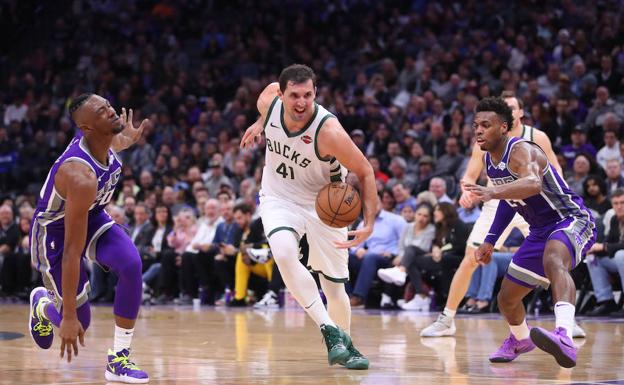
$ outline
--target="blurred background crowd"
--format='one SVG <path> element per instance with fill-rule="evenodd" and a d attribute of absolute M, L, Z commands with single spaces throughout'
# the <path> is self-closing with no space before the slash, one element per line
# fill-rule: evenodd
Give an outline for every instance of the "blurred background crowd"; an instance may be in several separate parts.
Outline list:
<path fill-rule="evenodd" d="M 577 286 L 589 293 L 579 310 L 603 316 L 622 308 L 614 294 L 624 276 L 624 201 L 617 189 L 624 186 L 622 128 L 624 116 L 624 25 L 619 1 L 520 1 L 334 1 L 66 0 L 51 2 L 0 0 L 0 261 L 0 289 L 7 298 L 25 298 L 38 278 L 30 266 L 28 234 L 34 205 L 49 168 L 71 140 L 76 130 L 67 113 L 67 106 L 79 93 L 93 92 L 108 98 L 115 109 L 133 108 L 135 119 L 150 118 L 152 123 L 138 144 L 121 154 L 124 163 L 123 180 L 108 211 L 117 223 L 126 227 L 144 259 L 145 300 L 155 303 L 188 303 L 195 297 L 206 303 L 277 305 L 282 283 L 269 255 L 261 226 L 255 215 L 265 147 L 242 151 L 238 145 L 242 133 L 257 118 L 256 99 L 264 86 L 275 80 L 283 67 L 296 62 L 312 66 L 318 77 L 317 102 L 333 112 L 374 166 L 380 198 L 380 213 L 373 237 L 362 247 L 352 250 L 350 258 L 352 306 L 380 306 L 425 309 L 442 305 L 455 268 L 461 260 L 468 234 L 481 209 L 458 208 L 459 184 L 473 145 L 472 118 L 479 99 L 513 90 L 524 111 L 523 124 L 543 130 L 551 140 L 568 183 L 596 214 L 601 245 L 577 271 Z M 497 269 L 477 273 L 465 310 L 490 311 L 497 281 L 522 237 L 511 237 Z M 415 243 L 427 253 L 412 259 L 407 286 L 381 283 L 375 270 L 397 265 Z M 93 300 L 112 301 L 115 277 L 93 265 Z"/>

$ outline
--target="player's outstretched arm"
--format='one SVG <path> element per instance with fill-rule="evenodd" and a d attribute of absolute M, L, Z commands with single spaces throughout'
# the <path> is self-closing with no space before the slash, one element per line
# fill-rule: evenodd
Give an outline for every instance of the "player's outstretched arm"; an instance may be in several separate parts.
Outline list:
<path fill-rule="evenodd" d="M 139 140 L 145 127 L 150 123 L 149 119 L 144 119 L 138 127 L 133 126 L 133 110 L 130 108 L 127 112 L 125 108 L 122 108 L 122 113 L 120 116 L 124 128 L 122 132 L 113 137 L 111 148 L 116 152 L 122 151 L 130 147 Z"/>
<path fill-rule="evenodd" d="M 552 164 L 560 176 L 563 176 L 562 170 L 552 147 L 551 141 L 548 137 L 544 132 L 539 130 L 534 130 L 535 134 L 534 139 L 535 143 L 540 146 L 545 153 L 549 163 Z"/>
<path fill-rule="evenodd" d="M 88 222 L 88 210 L 95 200 L 97 191 L 97 180 L 95 175 L 89 167 L 81 163 L 75 162 L 68 162 L 61 166 L 55 178 L 55 189 L 64 197 L 66 202 L 64 223 L 65 227 L 64 248 L 62 262 L 63 317 L 61 322 L 59 334 L 61 341 L 61 359 L 67 351 L 67 360 L 71 362 L 72 352 L 78 355 L 77 338 L 84 347 L 84 331 L 77 317 L 76 310 L 77 306 L 76 297 L 80 271 L 80 259 L 85 246 Z"/>
<path fill-rule="evenodd" d="M 519 177 L 513 182 L 501 185 L 490 187 L 485 187 L 473 184 L 465 184 L 464 188 L 474 194 L 476 198 L 482 201 L 486 201 L 494 199 L 521 200 L 540 193 L 542 189 L 542 183 L 543 171 L 547 163 L 546 158 L 541 150 L 530 144 L 525 142 L 520 142 L 513 146 L 509 158 L 508 169 Z"/>
<path fill-rule="evenodd" d="M 353 240 L 336 243 L 336 246 L 340 248 L 347 248 L 356 246 L 362 243 L 369 237 L 372 232 L 375 218 L 375 210 L 377 202 L 376 186 L 374 174 L 372 167 L 366 158 L 353 142 L 337 119 L 328 119 L 320 129 L 317 146 L 318 145 L 319 153 L 322 157 L 331 156 L 335 157 L 338 161 L 358 177 L 362 189 L 364 208 L 364 213 L 363 226 L 357 230 L 349 232 L 349 236 L 354 236 Z"/>
<path fill-rule="evenodd" d="M 279 95 L 279 83 L 274 82 L 265 87 L 265 88 L 260 95 L 257 101 L 257 108 L 260 114 L 260 116 L 244 133 L 240 143 L 240 148 L 253 148 L 257 137 L 263 132 L 266 121 L 268 117 L 268 111 L 275 97 Z"/>
<path fill-rule="evenodd" d="M 464 174 L 460 182 L 460 186 L 462 190 L 462 193 L 459 200 L 459 204 L 464 208 L 468 209 L 474 204 L 474 198 L 470 192 L 464 189 L 464 184 L 468 183 L 473 185 L 477 181 L 483 168 L 484 151 L 475 143 L 473 146 L 471 156 L 469 160 Z"/>

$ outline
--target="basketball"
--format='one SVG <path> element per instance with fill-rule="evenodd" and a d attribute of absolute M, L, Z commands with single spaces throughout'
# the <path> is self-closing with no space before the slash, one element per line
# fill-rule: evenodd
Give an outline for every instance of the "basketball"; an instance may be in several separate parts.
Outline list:
<path fill-rule="evenodd" d="M 361 201 L 359 193 L 349 184 L 342 182 L 334 182 L 324 186 L 317 194 L 315 205 L 316 211 L 322 222 L 331 227 L 338 228 L 346 227 L 355 221 L 360 214 L 361 210 Z"/>

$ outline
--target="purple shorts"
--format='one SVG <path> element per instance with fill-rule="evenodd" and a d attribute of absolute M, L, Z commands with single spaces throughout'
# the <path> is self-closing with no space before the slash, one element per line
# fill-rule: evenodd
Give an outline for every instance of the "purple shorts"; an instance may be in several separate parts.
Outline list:
<path fill-rule="evenodd" d="M 547 241 L 557 240 L 566 245 L 572 259 L 572 268 L 576 267 L 582 260 L 586 253 L 596 240 L 596 228 L 594 223 L 586 218 L 570 217 L 549 227 L 544 227 L 537 229 L 531 228 L 529 234 L 513 257 L 506 274 L 507 279 L 526 287 L 533 288 L 540 286 L 546 289 L 550 286 L 550 282 L 545 273 L 543 263 L 543 256 Z"/>
<path fill-rule="evenodd" d="M 30 238 L 32 263 L 42 275 L 43 282 L 52 298 L 56 308 L 61 309 L 62 301 L 62 259 L 64 248 L 65 225 L 52 224 L 45 226 L 36 218 L 32 224 L 31 234 Z M 88 270 L 86 264 L 85 257 L 94 261 L 101 259 L 96 257 L 96 246 L 99 238 L 115 224 L 105 210 L 89 217 L 85 247 L 82 254 L 79 280 L 77 290 L 77 308 L 87 301 L 90 288 Z"/>

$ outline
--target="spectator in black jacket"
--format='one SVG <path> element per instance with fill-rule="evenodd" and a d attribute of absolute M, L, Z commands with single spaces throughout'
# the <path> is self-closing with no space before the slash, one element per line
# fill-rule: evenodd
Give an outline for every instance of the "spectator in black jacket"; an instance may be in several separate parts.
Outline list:
<path fill-rule="evenodd" d="M 619 188 L 611 195 L 611 201 L 615 214 L 611 220 L 609 232 L 603 242 L 594 244 L 587 254 L 593 254 L 593 259 L 588 263 L 588 267 L 595 295 L 599 304 L 595 309 L 591 311 L 588 315 L 593 316 L 601 316 L 610 314 L 617 317 L 624 317 L 624 310 L 620 309 L 618 312 L 614 300 L 613 289 L 609 279 L 609 274 L 612 273 L 618 274 L 624 288 L 624 188 Z"/>

